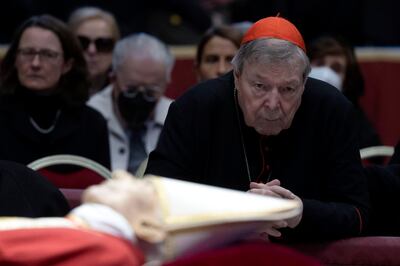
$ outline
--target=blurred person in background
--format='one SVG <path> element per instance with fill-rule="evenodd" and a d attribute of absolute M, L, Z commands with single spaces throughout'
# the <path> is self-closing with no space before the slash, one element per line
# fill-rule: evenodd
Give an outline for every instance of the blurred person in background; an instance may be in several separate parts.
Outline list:
<path fill-rule="evenodd" d="M 167 46 L 155 37 L 144 33 L 140 33 L 126 37 L 118 42 L 114 50 L 112 63 L 111 84 L 103 90 L 92 96 L 87 104 L 101 112 L 108 122 L 112 169 L 122 169 L 135 173 L 142 162 L 156 146 L 170 104 L 172 100 L 163 96 L 168 83 L 170 82 L 174 59 Z"/>
<path fill-rule="evenodd" d="M 106 87 L 109 83 L 109 77 L 108 77 L 111 67 L 112 53 L 115 43 L 120 37 L 120 32 L 115 18 L 111 13 L 96 7 L 83 7 L 75 10 L 70 16 L 68 24 L 73 32 L 78 38 L 84 51 L 84 55 L 89 71 L 91 84 L 90 95 Z"/>
<path fill-rule="evenodd" d="M 217 27 L 214 27 L 208 30 L 203 36 L 197 47 L 195 62 L 195 71 L 199 81 L 204 81 L 210 79 L 216 78 L 232 70 L 232 66 L 231 62 L 239 47 L 242 35 L 240 31 L 231 26 L 221 26 Z"/>
<path fill-rule="evenodd" d="M 356 108 L 356 123 L 358 124 L 359 136 L 359 142 L 360 148 L 381 145 L 378 134 L 365 115 L 359 103 L 360 98 L 364 92 L 364 82 L 361 71 L 356 58 L 353 48 L 342 39 L 331 36 L 323 36 L 310 43 L 308 53 L 312 68 L 311 77 L 318 78 L 330 83 L 342 92 L 353 104 Z"/>
<path fill-rule="evenodd" d="M 33 17 L 24 22 L 18 30 L 1 64 L 0 87 L 0 121 L 2 128 L 0 135 L 0 159 L 16 161 L 25 164 L 46 156 L 58 154 L 69 154 L 83 156 L 98 162 L 106 167 L 110 165 L 107 131 L 107 125 L 101 114 L 85 105 L 88 95 L 89 84 L 86 63 L 77 39 L 63 22 L 49 15 L 42 15 Z"/>

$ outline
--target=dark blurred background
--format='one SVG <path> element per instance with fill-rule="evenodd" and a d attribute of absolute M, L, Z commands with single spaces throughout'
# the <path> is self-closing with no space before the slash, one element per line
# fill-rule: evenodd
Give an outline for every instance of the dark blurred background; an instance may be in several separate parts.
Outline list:
<path fill-rule="evenodd" d="M 74 9 L 81 6 L 91 5 L 101 7 L 114 13 L 120 25 L 123 35 L 143 31 L 156 35 L 169 44 L 195 44 L 203 32 L 213 24 L 238 22 L 243 21 L 255 21 L 264 17 L 279 14 L 295 23 L 308 41 L 322 34 L 328 33 L 344 36 L 352 45 L 363 46 L 400 46 L 400 17 L 399 12 L 400 2 L 393 0 L 274 0 L 142 0 L 107 0 L 101 1 L 79 0 L 16 0 L 2 2 L 0 30 L 0 43 L 7 44 L 11 40 L 13 32 L 21 22 L 32 15 L 48 13 L 58 17 L 65 21 Z"/>

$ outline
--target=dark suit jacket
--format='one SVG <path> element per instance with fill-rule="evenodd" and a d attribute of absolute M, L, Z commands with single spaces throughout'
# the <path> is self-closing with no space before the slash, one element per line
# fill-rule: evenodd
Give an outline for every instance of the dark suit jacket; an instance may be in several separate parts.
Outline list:
<path fill-rule="evenodd" d="M 24 166 L 17 163 L 5 161 L 0 161 L 0 216 L 12 216 L 35 217 L 58 216 L 63 216 L 67 214 L 69 210 L 68 203 L 60 191 L 42 176 L 36 172 Z"/>

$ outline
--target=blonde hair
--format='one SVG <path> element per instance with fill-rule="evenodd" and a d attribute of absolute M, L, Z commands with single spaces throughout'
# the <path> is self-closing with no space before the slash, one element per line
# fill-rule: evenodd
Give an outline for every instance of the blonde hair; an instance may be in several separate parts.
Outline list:
<path fill-rule="evenodd" d="M 110 27 L 112 32 L 113 38 L 116 41 L 120 39 L 120 31 L 116 20 L 113 14 L 97 7 L 81 7 L 72 12 L 68 20 L 68 24 L 71 30 L 75 33 L 81 24 L 89 20 L 100 19 L 106 22 Z"/>

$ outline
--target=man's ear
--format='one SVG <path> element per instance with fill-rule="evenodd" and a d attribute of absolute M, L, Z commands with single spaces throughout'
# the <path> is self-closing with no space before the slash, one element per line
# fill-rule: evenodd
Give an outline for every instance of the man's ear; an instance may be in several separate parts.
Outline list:
<path fill-rule="evenodd" d="M 234 70 L 233 71 L 234 79 L 234 83 L 237 90 L 239 87 L 238 85 L 240 76 L 239 72 L 238 72 Z"/>
<path fill-rule="evenodd" d="M 237 70 L 233 70 L 233 74 L 235 79 L 238 79 L 240 75 L 240 74 Z"/>
<path fill-rule="evenodd" d="M 65 63 L 64 61 L 64 64 L 62 72 L 63 75 L 69 72 L 71 69 L 74 63 L 74 59 L 72 58 L 68 59 Z"/>

